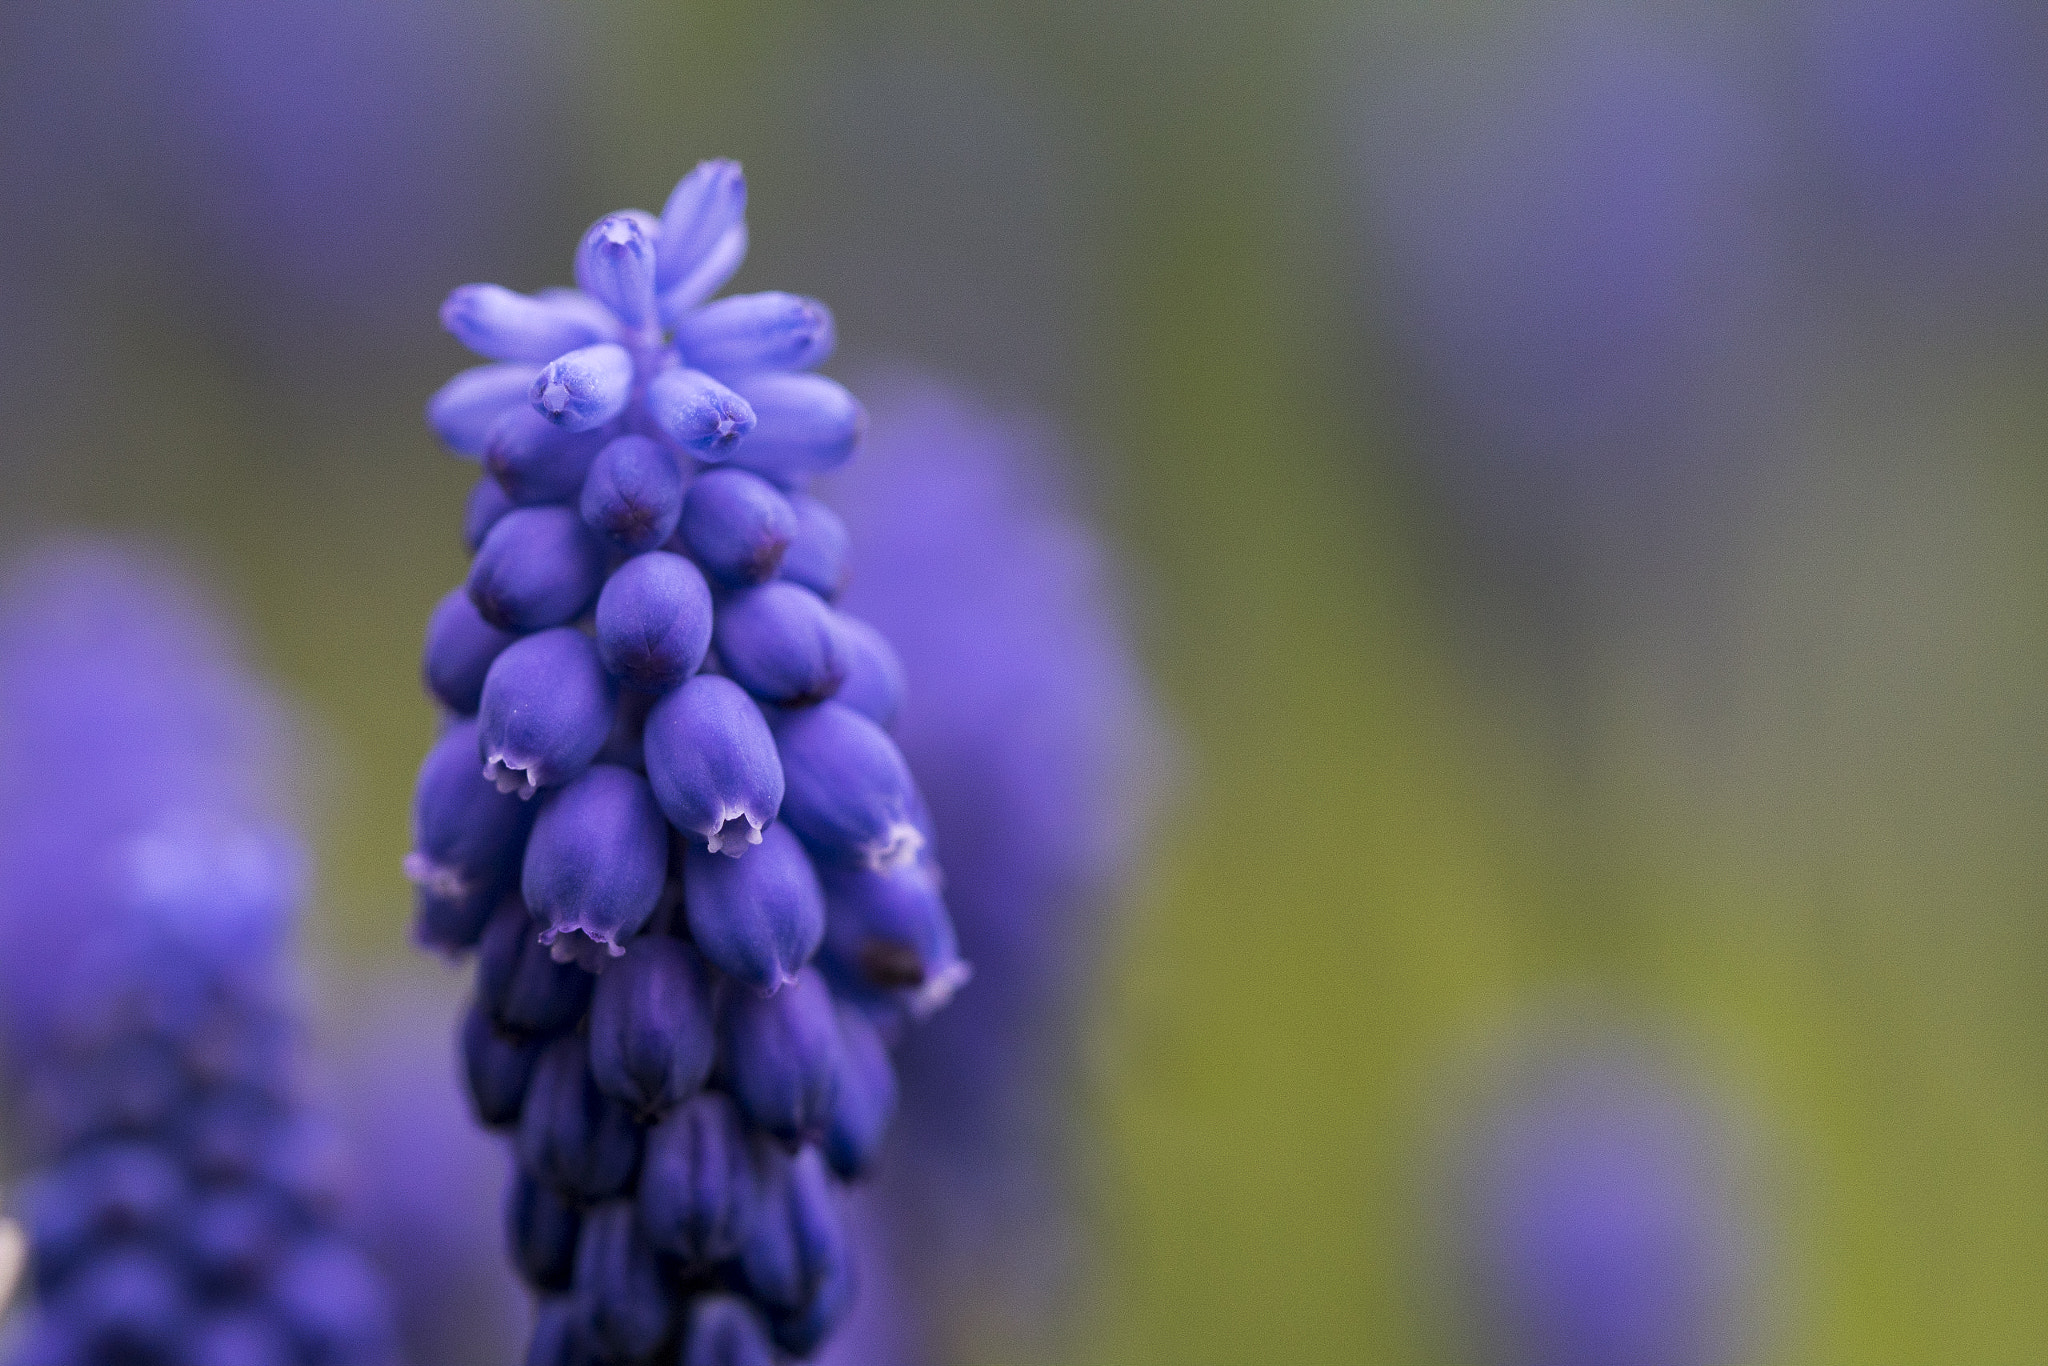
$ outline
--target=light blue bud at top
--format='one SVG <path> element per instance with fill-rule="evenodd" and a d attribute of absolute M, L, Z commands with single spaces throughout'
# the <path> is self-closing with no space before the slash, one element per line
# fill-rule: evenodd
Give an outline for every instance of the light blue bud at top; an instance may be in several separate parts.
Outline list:
<path fill-rule="evenodd" d="M 737 467 L 749 469 L 787 487 L 836 468 L 851 458 L 867 426 L 865 409 L 843 386 L 816 374 L 769 372 L 736 379 L 731 387 L 747 404 L 756 421 L 752 431 L 727 458 Z"/>
<path fill-rule="evenodd" d="M 516 1269 L 523 1280 L 538 1293 L 561 1292 L 571 1289 L 581 1217 L 577 1208 L 549 1186 L 523 1171 L 515 1171 L 505 1202 L 505 1223 Z"/>
<path fill-rule="evenodd" d="M 517 637 L 485 622 L 462 587 L 446 593 L 429 617 L 421 667 L 428 692 L 453 714 L 460 716 L 473 715 L 479 707 L 484 680 L 491 664 Z"/>
<path fill-rule="evenodd" d="M 533 1071 L 542 1047 L 540 1043 L 509 1039 L 498 1031 L 482 1005 L 473 1005 L 462 1022 L 459 1042 L 465 1085 L 476 1120 L 486 1128 L 503 1129 L 518 1125 Z"/>
<path fill-rule="evenodd" d="M 474 943 L 500 894 L 512 884 L 532 815 L 519 800 L 500 791 L 478 771 L 479 724 L 465 721 L 449 727 L 423 761 L 416 784 L 413 812 L 413 847 L 403 863 L 406 876 L 438 910 L 433 917 L 423 915 L 420 929 L 424 942 L 452 949 Z"/>
<path fill-rule="evenodd" d="M 555 794 L 537 816 L 526 848 L 521 891 L 533 915 L 547 926 L 540 941 L 552 945 L 562 936 L 578 932 L 618 957 L 625 941 L 643 926 L 659 900 L 666 874 L 668 849 L 667 829 L 646 780 L 628 769 L 598 764 Z"/>
<path fill-rule="evenodd" d="M 721 1065 L 728 1087 L 749 1122 L 786 1143 L 799 1143 L 822 1134 L 830 1120 L 839 1074 L 839 1039 L 831 992 L 815 969 L 806 968 L 790 983 L 768 997 L 751 991 L 728 991 L 721 1004 Z"/>
<path fill-rule="evenodd" d="M 614 571 L 601 591 L 596 612 L 597 647 L 608 670 L 624 683 L 647 692 L 661 692 L 680 685 L 700 668 L 711 643 L 713 611 L 710 589 L 698 567 L 679 555 L 657 550 L 634 557 Z"/>
<path fill-rule="evenodd" d="M 633 392 L 634 366 L 630 352 L 617 343 L 601 343 L 565 353 L 549 363 L 532 382 L 527 393 L 535 411 L 555 426 L 571 432 L 585 432 L 610 422 L 624 412 Z"/>
<path fill-rule="evenodd" d="M 482 456 L 490 430 L 505 413 L 527 406 L 527 393 L 540 368 L 536 364 L 497 364 L 471 368 L 455 375 L 427 401 L 426 420 L 439 439 L 454 452 L 471 457 Z"/>
<path fill-rule="evenodd" d="M 830 608 L 807 589 L 779 579 L 734 593 L 723 602 L 716 616 L 715 636 L 720 662 L 726 674 L 755 697 L 781 706 L 800 707 L 823 701 L 837 691 L 846 673 L 839 632 Z"/>
<path fill-rule="evenodd" d="M 702 1268 L 736 1255 L 750 1210 L 753 1179 L 749 1138 L 735 1103 L 721 1092 L 703 1092 L 668 1114 L 649 1131 L 637 1198 L 642 1224 L 653 1244 L 688 1267 Z"/>
<path fill-rule="evenodd" d="M 706 461 L 725 459 L 739 443 L 757 428 L 756 412 L 746 399 L 703 372 L 684 368 L 668 368 L 656 375 L 647 387 L 647 412 L 658 429 L 681 448 Z"/>
<path fill-rule="evenodd" d="M 621 959 L 609 965 L 598 980 L 590 1008 L 589 1040 L 592 1071 L 600 1088 L 642 1116 L 652 1117 L 673 1109 L 701 1089 L 710 1074 L 717 1045 L 709 973 L 685 944 L 671 937 L 649 934 L 632 939 Z"/>
<path fill-rule="evenodd" d="M 792 982 L 817 949 L 825 932 L 825 904 L 818 877 L 799 840 L 782 824 L 771 824 L 762 832 L 760 848 L 737 860 L 690 843 L 684 854 L 684 908 L 693 941 L 714 967 L 753 991 L 771 993 Z"/>
<path fill-rule="evenodd" d="M 891 643 L 874 627 L 843 612 L 834 617 L 841 636 L 841 654 L 846 663 L 846 675 L 834 700 L 857 711 L 886 730 L 894 726 L 907 687 L 904 667 Z"/>
<path fill-rule="evenodd" d="M 465 505 L 463 525 L 464 544 L 472 554 L 479 549 L 490 528 L 515 504 L 494 476 L 478 479 L 468 496 Z M 523 404 L 518 411 L 526 411 Z"/>
<path fill-rule="evenodd" d="M 812 849 L 836 860 L 854 861 L 881 872 L 913 862 L 928 840 L 918 822 L 923 809 L 908 768 L 893 741 L 876 723 L 851 708 L 831 701 L 778 715 L 775 732 L 787 784 L 781 816 Z"/>
<path fill-rule="evenodd" d="M 477 1004 L 487 1012 L 493 1026 L 509 1038 L 546 1039 L 567 1031 L 580 1022 L 592 998 L 593 978 L 576 965 L 557 963 L 539 942 L 539 928 L 525 906 L 515 897 L 506 899 L 487 926 L 479 942 L 476 987 Z"/>
<path fill-rule="evenodd" d="M 927 859 L 921 858 L 880 870 L 861 863 L 827 865 L 820 871 L 828 906 L 827 967 L 841 988 L 876 993 L 906 993 L 913 1014 L 922 1016 L 944 1005 L 972 973 L 959 956 L 954 926 L 941 894 L 939 873 Z"/>
<path fill-rule="evenodd" d="M 589 1071 L 585 1041 L 570 1033 L 548 1045 L 536 1065 L 525 1102 L 515 1147 L 520 1168 L 575 1200 L 590 1202 L 612 1198 L 629 1192 L 639 1165 L 641 1134 L 628 1109 L 601 1093 Z"/>
<path fill-rule="evenodd" d="M 476 738 L 485 773 L 502 791 L 530 799 L 539 788 L 563 785 L 586 771 L 604 745 L 611 727 L 615 690 L 592 640 L 571 628 L 558 628 L 518 640 L 501 654 L 488 671 L 482 693 Z"/>
<path fill-rule="evenodd" d="M 777 1366 L 778 1356 L 759 1315 L 746 1300 L 736 1295 L 720 1294 L 700 1297 L 694 1302 L 679 1366 Z"/>
<path fill-rule="evenodd" d="M 663 813 L 677 829 L 704 840 L 711 851 L 737 857 L 763 841 L 761 831 L 775 819 L 784 798 L 784 775 L 775 739 L 757 704 L 732 679 L 700 674 L 663 698 L 648 715 L 644 736 L 647 776 Z"/>
<path fill-rule="evenodd" d="M 472 351 L 499 361 L 544 362 L 575 349 L 615 338 L 618 323 L 596 300 L 574 290 L 549 290 L 537 296 L 524 295 L 494 284 L 467 284 L 452 290 L 440 309 L 441 325 Z"/>
<path fill-rule="evenodd" d="M 512 503 L 527 506 L 565 502 L 577 496 L 604 441 L 602 433 L 565 432 L 526 404 L 500 418 L 487 437 L 482 463 Z"/>
<path fill-rule="evenodd" d="M 628 328 L 639 329 L 655 319 L 656 237 L 661 228 L 651 216 L 631 210 L 601 217 L 584 235 L 575 258 L 574 275 L 578 285 L 615 314 Z"/>
<path fill-rule="evenodd" d="M 715 291 L 737 268 L 745 253 L 746 184 L 740 165 L 734 161 L 722 159 L 702 162 L 678 182 L 661 212 L 656 286 L 666 310 L 691 308 Z"/>
<path fill-rule="evenodd" d="M 815 1148 L 807 1147 L 791 1156 L 767 1144 L 757 1147 L 757 1206 L 741 1250 L 740 1271 L 752 1295 L 773 1313 L 796 1313 L 805 1308 L 842 1262 L 850 1259 L 850 1247 L 823 1162 Z"/>
<path fill-rule="evenodd" d="M 642 1362 L 651 1358 L 673 1331 L 676 1310 L 655 1251 L 639 1229 L 632 1200 L 618 1199 L 597 1206 L 584 1214 L 578 1244 L 574 1277 L 574 1296 L 589 1344 L 607 1359 Z"/>
<path fill-rule="evenodd" d="M 533 507 L 510 511 L 492 527 L 471 567 L 465 586 L 484 620 L 503 629 L 522 632 L 539 631 L 573 621 L 591 605 L 603 583 L 605 568 L 603 549 L 574 512 L 562 507 Z"/>
<path fill-rule="evenodd" d="M 710 575 L 728 586 L 748 586 L 774 577 L 799 530 L 797 514 L 783 493 L 761 478 L 740 469 L 719 468 L 705 472 L 693 482 L 685 498 L 679 530 L 691 556 Z"/>
<path fill-rule="evenodd" d="M 858 1007 L 842 1001 L 836 1004 L 840 1041 L 841 1067 L 831 1117 L 821 1148 L 833 1172 L 842 1179 L 851 1181 L 865 1174 L 879 1151 L 897 1104 L 897 1080 L 885 1042 L 873 1023 Z"/>
<path fill-rule="evenodd" d="M 677 324 L 673 338 L 678 351 L 687 365 L 719 375 L 743 375 L 765 370 L 809 370 L 830 356 L 836 340 L 832 314 L 816 300 L 779 291 L 727 297 L 692 311 Z"/>
<path fill-rule="evenodd" d="M 850 537 L 843 521 L 826 505 L 814 497 L 799 492 L 791 494 L 790 501 L 797 518 L 798 530 L 781 565 L 781 576 L 809 588 L 829 602 L 835 599 L 844 588 L 847 580 Z"/>
<path fill-rule="evenodd" d="M 621 549 L 634 554 L 660 547 L 675 530 L 684 505 L 683 483 L 674 457 L 652 438 L 636 434 L 617 437 L 603 446 L 591 467 L 580 492 L 579 509 L 587 527 Z"/>

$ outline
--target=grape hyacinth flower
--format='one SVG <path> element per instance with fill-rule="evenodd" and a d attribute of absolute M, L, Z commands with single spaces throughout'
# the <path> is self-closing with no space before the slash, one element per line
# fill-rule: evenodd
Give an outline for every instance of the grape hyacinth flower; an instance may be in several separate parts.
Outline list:
<path fill-rule="evenodd" d="M 745 186 L 737 163 L 712 160 L 682 179 L 659 216 L 631 209 L 604 216 L 583 236 L 573 261 L 577 287 L 523 295 L 490 284 L 459 287 L 441 309 L 446 328 L 492 363 L 456 375 L 427 405 L 441 440 L 485 471 L 463 521 L 474 558 L 464 589 L 443 599 L 429 627 L 423 673 L 447 720 L 420 773 L 408 874 L 417 886 L 417 935 L 428 947 L 477 955 L 476 998 L 460 1030 L 464 1071 L 477 1119 L 512 1136 L 517 1163 L 504 1215 L 514 1263 L 541 1302 L 528 1360 L 538 1366 L 663 1359 L 691 1365 L 810 1357 L 850 1308 L 858 1286 L 839 1188 L 867 1173 L 897 1094 L 886 1047 L 967 978 L 943 899 L 926 806 L 889 731 L 900 686 L 886 642 L 834 604 L 845 576 L 846 530 L 806 486 L 850 459 L 867 423 L 863 407 L 839 384 L 809 371 L 832 352 L 833 320 L 821 304 L 787 293 L 711 297 L 736 272 L 746 247 Z"/>
<path fill-rule="evenodd" d="M 0 598 L 0 763 L 11 777 L 0 799 L 0 933 L 13 948 L 0 957 L 0 1040 L 18 1101 L 10 1107 L 22 1151 L 38 1168 L 13 1194 L 32 1252 L 32 1308 L 15 1361 L 30 1363 L 294 1362 L 312 1366 L 384 1366 L 397 1360 L 388 1296 L 377 1270 L 342 1234 L 336 1140 L 301 1098 L 285 955 L 303 880 L 297 842 L 275 820 L 281 785 L 275 706 L 250 684 L 202 611 L 169 586 L 157 567 L 98 546 L 53 552 L 32 563 Z"/>
<path fill-rule="evenodd" d="M 882 632 L 917 686 L 898 729 L 905 757 L 927 796 L 946 856 L 947 893 L 964 953 L 978 967 L 975 989 L 905 1042 L 900 1073 L 903 1097 L 893 1154 L 864 1209 L 860 1238 L 889 1260 L 889 1276 L 876 1275 L 846 1332 L 844 1362 L 1059 1358 L 1085 1265 L 1079 1224 L 1071 1215 L 1078 1173 L 1062 1127 L 1080 1057 L 1079 1024 L 1109 930 L 1113 896 L 1141 849 L 1165 745 L 1102 543 L 1059 486 L 1060 445 L 1040 423 L 996 412 L 936 379 L 906 372 L 876 379 L 874 434 L 861 459 L 830 490 L 855 536 L 848 604 Z M 885 1315 L 879 1292 L 892 1280 L 901 1289 Z"/>
<path fill-rule="evenodd" d="M 1478 1336 L 1483 1360 L 1502 1366 L 1726 1366 L 1749 1358 L 1748 1237 L 1739 1205 L 1730 1125 L 1691 1090 L 1677 1083 L 1638 1045 L 1609 1040 L 1552 1052 L 1521 1069 L 1455 1149 L 1450 1189 L 1453 1274 L 1459 1296 L 1456 1317 Z"/>

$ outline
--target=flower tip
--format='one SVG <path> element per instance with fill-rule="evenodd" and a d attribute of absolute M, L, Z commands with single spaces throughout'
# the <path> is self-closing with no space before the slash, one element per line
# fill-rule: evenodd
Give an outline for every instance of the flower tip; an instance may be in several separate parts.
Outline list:
<path fill-rule="evenodd" d="M 539 788 L 532 776 L 531 767 L 517 764 L 498 753 L 493 753 L 486 758 L 483 768 L 483 775 L 494 784 L 498 792 L 508 795 L 516 793 L 522 800 L 530 800 Z"/>
<path fill-rule="evenodd" d="M 970 963 L 957 960 L 944 968 L 929 975 L 924 983 L 911 994 L 909 1008 L 914 1018 L 924 1019 L 948 1004 L 955 994 L 972 980 L 973 972 Z"/>
<path fill-rule="evenodd" d="M 437 861 L 416 850 L 405 855 L 402 861 L 402 872 L 409 882 L 435 896 L 453 900 L 465 897 L 470 889 L 469 881 L 458 868 Z"/>
<path fill-rule="evenodd" d="M 908 820 L 899 820 L 890 826 L 882 839 L 870 846 L 866 852 L 866 863 L 871 870 L 880 873 L 888 873 L 898 871 L 915 863 L 924 849 L 926 841 L 922 832 Z"/>

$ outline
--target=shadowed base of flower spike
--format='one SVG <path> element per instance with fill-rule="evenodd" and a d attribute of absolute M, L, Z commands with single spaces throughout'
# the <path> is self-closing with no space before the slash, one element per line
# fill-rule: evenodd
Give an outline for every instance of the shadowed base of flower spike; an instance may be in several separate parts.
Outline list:
<path fill-rule="evenodd" d="M 577 288 L 522 296 L 489 284 L 460 287 L 442 308 L 443 325 L 491 363 L 457 376 L 429 401 L 427 420 L 446 445 L 485 470 L 463 524 L 475 556 L 463 591 L 444 600 L 429 627 L 424 674 L 446 722 L 420 773 L 407 873 L 418 887 L 417 937 L 447 954 L 477 953 L 476 1001 L 459 1032 L 476 1118 L 513 1136 L 518 1165 L 505 1211 L 514 1263 L 541 1303 L 528 1366 L 663 1360 L 693 1366 L 811 1357 L 853 1305 L 859 1287 L 840 1189 L 868 1172 L 897 1097 L 887 1046 L 967 979 L 940 889 L 927 808 L 889 731 L 903 687 L 885 641 L 838 608 L 847 533 L 806 485 L 854 455 L 867 415 L 845 388 L 809 371 L 833 350 L 832 316 L 817 302 L 776 292 L 711 300 L 746 252 L 745 183 L 735 162 L 712 161 L 684 177 L 659 215 L 626 209 L 593 224 L 573 257 Z"/>

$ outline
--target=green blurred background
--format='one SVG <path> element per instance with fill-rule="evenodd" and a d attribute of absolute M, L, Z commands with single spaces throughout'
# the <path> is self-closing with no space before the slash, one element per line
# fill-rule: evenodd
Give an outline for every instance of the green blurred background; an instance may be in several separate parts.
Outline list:
<path fill-rule="evenodd" d="M 242 253 L 274 230 L 236 209 L 220 246 L 180 197 L 238 153 L 225 143 L 188 168 L 118 99 L 139 77 L 207 86 L 132 0 L 86 31 L 71 7 L 11 5 L 0 21 L 8 190 L 0 218 L 0 360 L 10 378 L 0 535 L 11 550 L 59 526 L 145 531 L 205 570 L 310 723 L 321 894 L 313 933 L 344 975 L 406 958 L 408 789 L 433 721 L 414 664 L 426 611 L 465 566 L 456 526 L 470 471 L 434 448 L 418 406 L 462 356 L 433 324 L 441 290 L 471 277 L 531 288 L 565 277 L 572 234 L 603 210 L 655 200 L 697 158 L 738 156 L 750 170 L 754 250 L 738 286 L 794 288 L 835 304 L 846 363 L 906 357 L 1053 416 L 1081 458 L 1079 487 L 1125 565 L 1140 642 L 1179 748 L 1098 1005 L 1083 1113 L 1103 1261 L 1080 1350 L 1093 1362 L 1423 1362 L 1441 1358 L 1417 1281 L 1416 1177 L 1445 1073 L 1556 1002 L 1598 998 L 1675 1026 L 1764 1139 L 1771 1361 L 1981 1364 L 2048 1360 L 2048 1032 L 2043 818 L 2048 815 L 2048 491 L 2041 307 L 1897 307 L 1887 283 L 1804 294 L 1795 355 L 1744 445 L 1742 493 L 1680 517 L 1684 556 L 1633 547 L 1535 555 L 1527 573 L 1486 567 L 1487 524 L 1440 491 L 1359 203 L 1377 102 L 1407 74 L 1527 18 L 1492 5 L 1109 0 L 991 4 L 451 3 L 451 23 L 488 36 L 424 77 L 407 119 L 497 83 L 442 152 L 520 169 L 516 198 L 479 201 L 493 236 L 396 299 L 244 287 Z M 1760 25 L 1760 69 L 1785 52 L 1775 12 L 1748 6 L 1713 19 Z M 403 202 L 362 232 L 408 233 Z M 366 138 L 424 137 L 403 118 Z"/>

